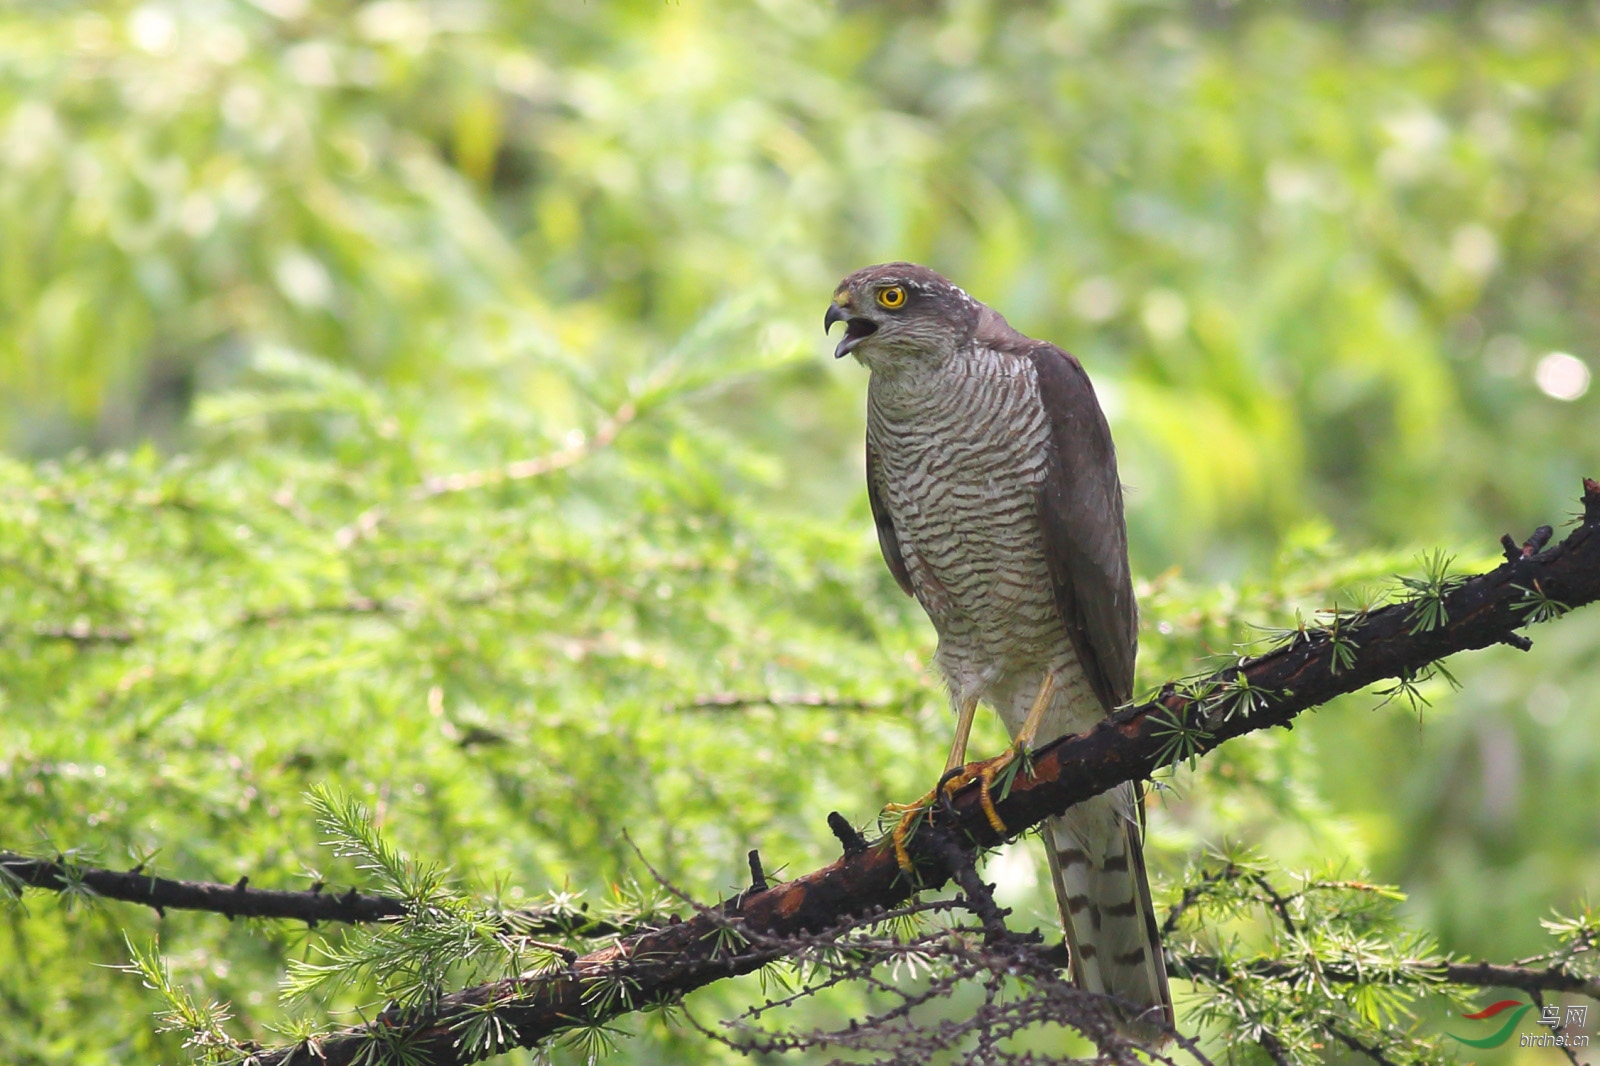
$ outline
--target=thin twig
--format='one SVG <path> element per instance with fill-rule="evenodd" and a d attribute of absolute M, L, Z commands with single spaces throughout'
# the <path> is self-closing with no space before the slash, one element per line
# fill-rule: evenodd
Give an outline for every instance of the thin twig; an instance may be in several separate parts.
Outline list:
<path fill-rule="evenodd" d="M 1368 1057 L 1379 1066 L 1398 1066 L 1395 1062 L 1385 1054 L 1383 1048 L 1379 1045 L 1366 1043 L 1336 1026 L 1330 1024 L 1325 1026 L 1325 1030 L 1352 1050 Z"/>
<path fill-rule="evenodd" d="M 785 707 L 852 712 L 877 712 L 893 710 L 904 706 L 904 701 L 890 701 L 833 697 L 810 693 L 745 694 L 730 692 L 720 692 L 697 696 L 686 703 L 669 705 L 665 710 L 669 713 L 700 712 L 730 712 L 764 707 L 781 708 Z"/>
<path fill-rule="evenodd" d="M 600 422 L 593 435 L 579 438 L 561 449 L 536 457 L 515 461 L 501 466 L 426 478 L 413 494 L 415 498 L 422 499 L 510 482 L 532 479 L 572 466 L 612 443 L 621 429 L 634 420 L 638 411 L 633 403 L 625 402 L 611 415 Z"/>

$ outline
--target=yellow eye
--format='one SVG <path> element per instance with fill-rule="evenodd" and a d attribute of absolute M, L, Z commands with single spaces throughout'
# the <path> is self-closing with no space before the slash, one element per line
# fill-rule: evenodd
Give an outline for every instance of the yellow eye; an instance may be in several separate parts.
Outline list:
<path fill-rule="evenodd" d="M 881 290 L 877 295 L 878 302 L 886 308 L 893 309 L 901 307 L 906 302 L 906 292 L 901 286 L 893 286 Z"/>

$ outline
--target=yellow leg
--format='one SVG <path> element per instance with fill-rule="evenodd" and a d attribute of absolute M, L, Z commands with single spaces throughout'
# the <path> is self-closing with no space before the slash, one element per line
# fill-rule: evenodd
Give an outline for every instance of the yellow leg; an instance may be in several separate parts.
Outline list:
<path fill-rule="evenodd" d="M 961 787 L 975 780 L 980 784 L 980 801 L 990 825 L 997 833 L 1004 834 L 1006 829 L 995 808 L 991 791 L 993 780 L 1031 746 L 1045 712 L 1051 704 L 1057 682 L 1055 670 L 1047 670 L 1034 700 L 1011 746 L 999 756 L 964 768 L 961 777 L 966 779 L 955 787 Z"/>
<path fill-rule="evenodd" d="M 1034 701 L 1013 743 L 1019 750 L 1031 747 L 1044 713 L 1050 706 L 1057 683 L 1056 672 L 1052 669 L 1046 672 Z"/>
<path fill-rule="evenodd" d="M 965 764 L 965 755 L 979 700 L 974 696 L 961 704 L 958 710 L 958 719 L 953 743 L 945 767 L 946 773 Z"/>

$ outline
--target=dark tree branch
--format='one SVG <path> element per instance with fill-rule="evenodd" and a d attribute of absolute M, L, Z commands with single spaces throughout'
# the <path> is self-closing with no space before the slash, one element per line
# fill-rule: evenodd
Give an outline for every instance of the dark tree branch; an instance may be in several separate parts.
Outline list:
<path fill-rule="evenodd" d="M 984 882 L 976 867 L 977 854 L 974 850 L 964 847 L 946 832 L 935 832 L 929 842 L 944 865 L 948 875 L 963 890 L 966 904 L 979 919 L 983 928 L 985 946 L 993 948 L 1016 938 L 1008 929 L 1004 921 L 1010 910 L 997 905 L 993 897 L 993 886 Z"/>
<path fill-rule="evenodd" d="M 1249 880 L 1260 888 L 1267 898 L 1288 933 L 1292 936 L 1298 933 L 1297 927 L 1289 911 L 1288 902 L 1283 896 L 1278 893 L 1265 876 L 1258 874 L 1249 874 Z"/>
<path fill-rule="evenodd" d="M 1514 988 L 1531 994 L 1542 992 L 1570 992 L 1600 1001 L 1600 979 L 1585 976 L 1557 965 L 1541 968 L 1510 965 L 1499 965 L 1481 961 L 1476 963 L 1448 962 L 1440 964 L 1439 971 L 1447 982 L 1466 986 Z"/>
<path fill-rule="evenodd" d="M 748 853 L 747 857 L 751 878 L 751 891 L 756 892 L 766 891 L 769 886 L 757 849 L 751 849 Z"/>
<path fill-rule="evenodd" d="M 1409 964 L 1416 973 L 1434 976 L 1446 984 L 1479 988 L 1510 988 L 1536 995 L 1544 992 L 1577 994 L 1600 1001 L 1600 980 L 1560 966 L 1540 968 L 1492 964 L 1487 962 L 1467 963 L 1431 958 L 1414 960 Z M 1256 977 L 1291 980 L 1304 976 L 1305 970 L 1288 963 L 1266 960 L 1231 965 L 1216 957 L 1203 955 L 1185 956 L 1167 952 L 1167 960 L 1172 973 L 1218 983 L 1226 982 L 1242 972 Z M 1361 983 L 1374 981 L 1372 972 L 1363 972 L 1354 965 L 1324 964 L 1317 969 L 1318 976 L 1337 983 Z"/>
<path fill-rule="evenodd" d="M 1507 633 L 1500 638 L 1500 642 L 1521 651 L 1530 651 L 1533 646 L 1531 639 L 1516 633 Z"/>
<path fill-rule="evenodd" d="M 399 920 L 409 913 L 406 901 L 394 897 L 361 893 L 353 888 L 343 893 L 324 892 L 320 885 L 308 891 L 269 890 L 247 887 L 248 877 L 232 884 L 175 880 L 153 876 L 140 869 L 117 871 L 62 861 L 42 860 L 0 851 L 0 875 L 34 888 L 65 892 L 80 885 L 100 897 L 149 906 L 164 917 L 167 909 L 204 911 L 233 917 L 299 920 L 314 925 L 319 922 L 362 923 Z M 612 936 L 637 931 L 603 918 L 592 918 L 580 911 L 549 912 L 525 910 L 508 912 L 507 919 L 526 935 Z"/>
<path fill-rule="evenodd" d="M 1537 534 L 1520 554 L 1492 571 L 1437 591 L 1437 601 L 1424 613 L 1415 600 L 1357 615 L 1336 636 L 1324 630 L 1298 634 L 1289 645 L 1215 674 L 1199 685 L 1168 685 L 1151 701 L 1127 708 L 1085 733 L 1059 739 L 1033 754 L 1032 775 L 1020 775 L 997 810 L 1012 835 L 1122 782 L 1143 779 L 1173 759 L 1172 734 L 1176 725 L 1192 731 L 1192 749 L 1201 754 L 1247 732 L 1291 723 L 1299 713 L 1387 678 L 1406 678 L 1450 654 L 1492 646 L 1531 621 L 1600 599 L 1600 483 L 1585 479 L 1583 520 L 1563 542 L 1544 551 Z M 429 1010 L 325 1035 L 319 1039 L 320 1060 L 331 1066 L 355 1062 L 378 1034 L 403 1023 L 408 1049 L 433 1064 L 465 1062 L 454 1025 L 487 1008 L 515 1031 L 517 1044 L 531 1046 L 575 1025 L 598 1023 L 758 967 L 766 957 L 720 951 L 719 923 L 732 922 L 762 936 L 786 936 L 829 927 L 844 916 L 899 903 L 918 890 L 943 884 L 947 869 L 929 840 L 939 834 L 922 832 L 909 841 L 914 873 L 900 871 L 892 848 L 882 839 L 817 871 L 731 901 L 715 919 L 702 912 L 676 925 L 641 933 L 579 958 L 559 974 L 501 980 L 444 996 Z M 983 848 L 1001 843 L 1003 835 L 992 829 L 972 788 L 926 820 Z M 625 966 L 634 990 L 599 1007 L 584 991 L 615 976 Z M 312 1061 L 308 1050 L 297 1046 L 261 1053 L 260 1066 Z"/>
<path fill-rule="evenodd" d="M 256 889 L 245 886 L 244 879 L 234 885 L 166 879 L 144 873 L 141 869 L 118 871 L 83 866 L 75 863 L 35 859 L 0 851 L 0 870 L 30 887 L 63 891 L 80 884 L 101 897 L 148 906 L 163 914 L 166 909 L 201 910 L 233 917 L 292 919 L 314 924 L 321 921 L 353 923 L 400 919 L 408 912 L 403 900 L 351 891 L 342 894 L 323 892 L 320 886 L 310 891 L 287 891 Z"/>
<path fill-rule="evenodd" d="M 830 829 L 839 841 L 847 858 L 867 850 L 868 844 L 864 837 L 838 811 L 828 813 L 827 822 Z"/>
<path fill-rule="evenodd" d="M 1257 1041 L 1276 1066 L 1293 1066 L 1292 1061 L 1282 1043 L 1272 1032 L 1264 1027 L 1260 1027 Z"/>

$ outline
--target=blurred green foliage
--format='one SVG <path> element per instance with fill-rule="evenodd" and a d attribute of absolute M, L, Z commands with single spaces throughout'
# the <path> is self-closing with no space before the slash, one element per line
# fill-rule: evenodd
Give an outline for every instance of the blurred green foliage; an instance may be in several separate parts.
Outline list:
<path fill-rule="evenodd" d="M 720 4 L 167 0 L 158 4 L 0 5 L 0 437 L 11 454 L 0 474 L 0 845 L 91 849 L 110 866 L 154 850 L 163 874 L 288 885 L 304 867 L 350 878 L 319 846 L 303 792 L 319 782 L 358 793 L 401 844 L 475 881 L 533 894 L 569 886 L 597 899 L 643 870 L 631 847 L 701 896 L 736 888 L 748 846 L 798 871 L 831 853 L 821 818 L 837 808 L 857 821 L 926 787 L 950 725 L 928 665 L 932 634 L 877 561 L 861 486 L 861 369 L 828 360 L 818 321 L 837 277 L 863 263 L 905 257 L 940 268 L 1027 331 L 1078 352 L 1094 377 L 1119 441 L 1144 618 L 1141 679 L 1153 684 L 1341 597 L 1349 604 L 1441 542 L 1484 564 L 1499 533 L 1562 518 L 1583 475 L 1600 473 L 1600 389 L 1582 391 L 1600 356 L 1600 10 L 1592 4 L 983 3 L 835 7 L 799 0 Z M 1597 621 L 1582 614 L 1540 630 L 1531 656 L 1500 648 L 1452 665 L 1464 690 L 1431 685 L 1422 715 L 1353 698 L 1288 734 L 1250 737 L 1178 777 L 1153 814 L 1153 869 L 1174 871 L 1206 841 L 1247 840 L 1289 865 L 1343 858 L 1407 889 L 1409 916 L 1448 949 L 1505 959 L 1542 946 L 1536 919 L 1600 883 Z M 120 928 L 157 926 L 124 910 L 63 913 L 36 899 L 0 933 L 0 1057 L 17 1063 L 110 1062 L 175 1053 L 148 1026 L 149 997 L 128 977 L 88 964 L 126 961 Z M 176 977 L 236 1004 L 252 1036 L 280 1017 L 273 986 L 308 934 L 172 914 L 160 929 Z M 1010 902 L 1050 920 L 1026 844 L 993 864 Z M 642 1061 L 701 1061 L 699 1039 L 650 1024 L 622 1051 Z M 712 698 L 789 696 L 848 707 L 695 706 Z M 521 477 L 434 480 L 547 456 Z M 753 992 L 734 986 L 692 1000 L 713 1013 Z"/>

